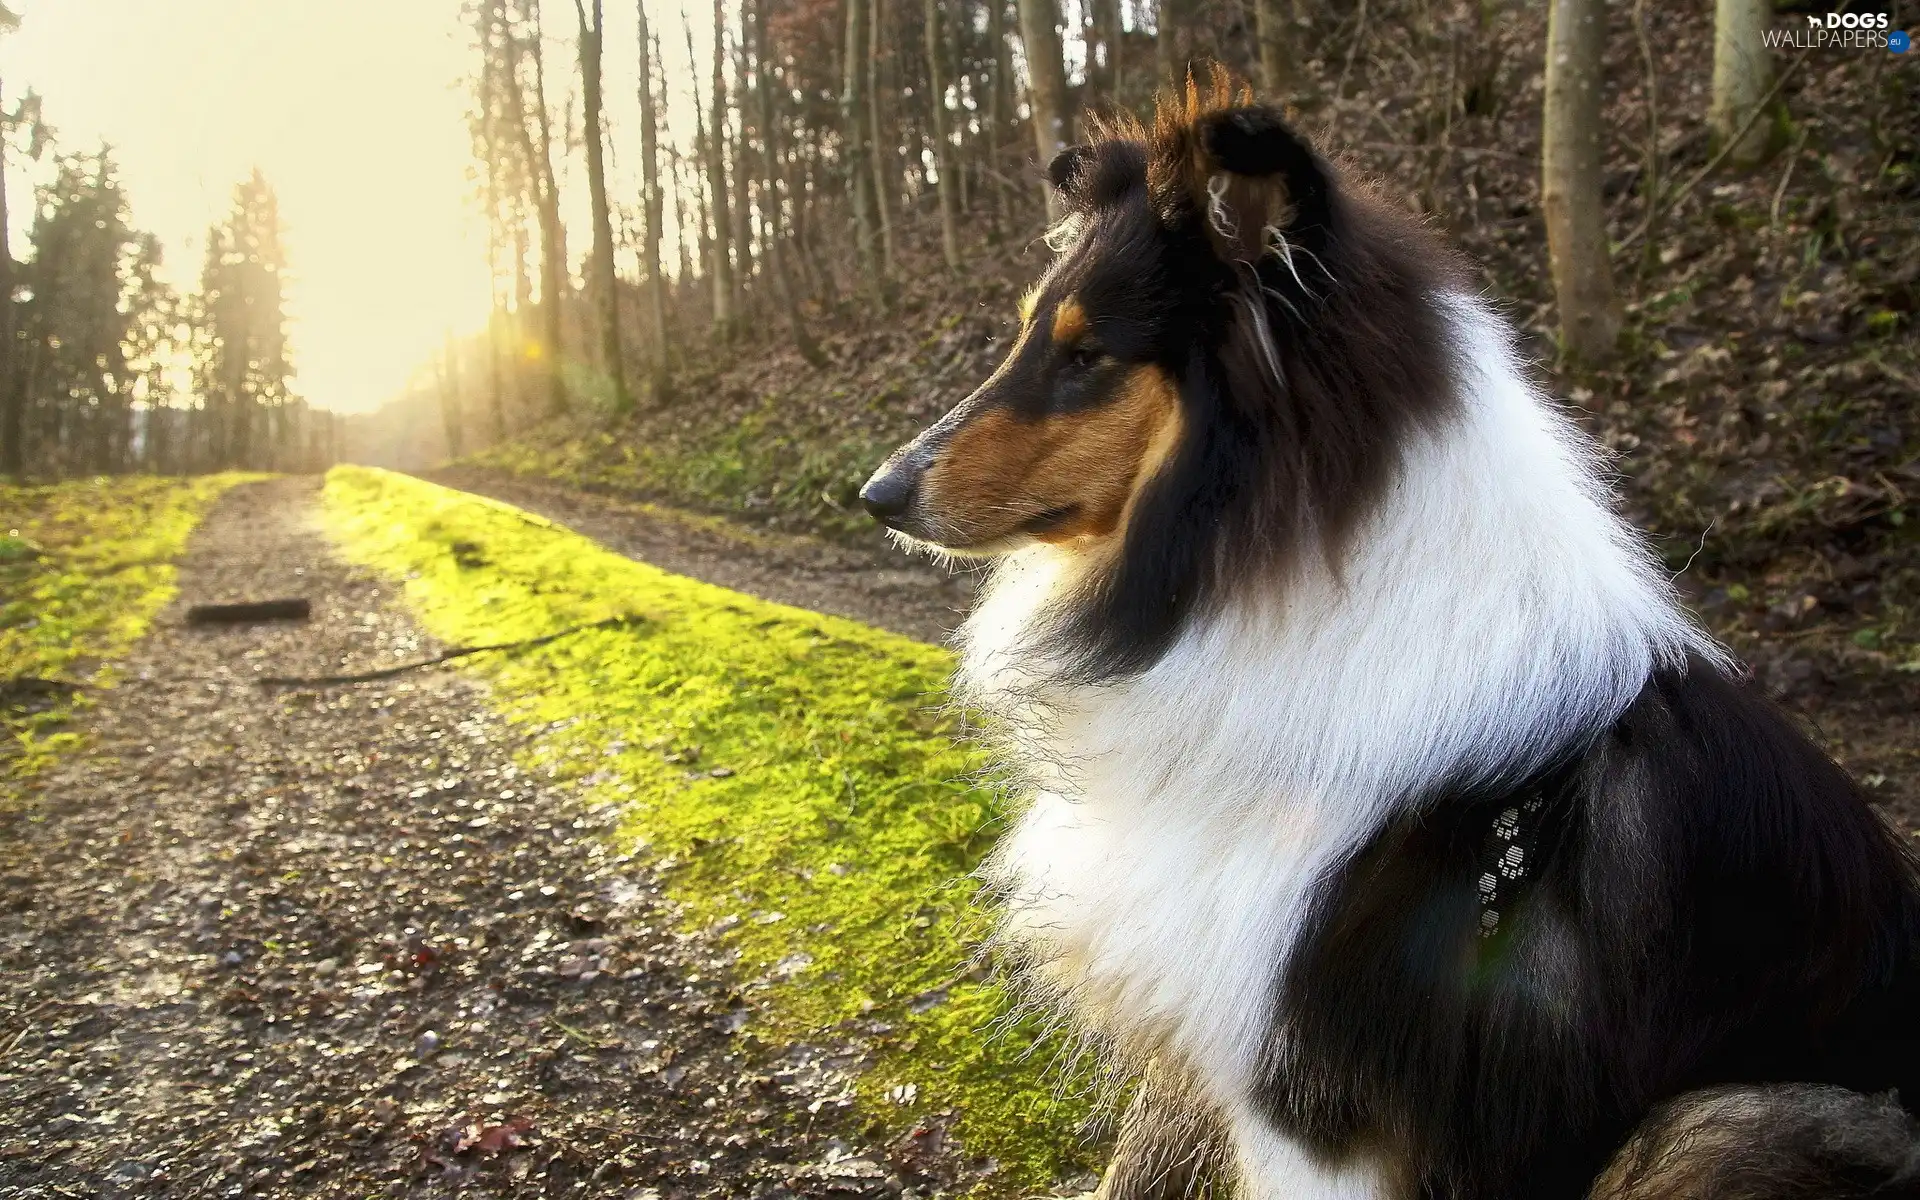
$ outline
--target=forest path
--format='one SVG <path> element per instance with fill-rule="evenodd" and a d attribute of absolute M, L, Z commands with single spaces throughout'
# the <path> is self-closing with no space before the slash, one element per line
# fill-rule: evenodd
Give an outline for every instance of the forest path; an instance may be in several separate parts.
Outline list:
<path fill-rule="evenodd" d="M 736 524 L 494 470 L 459 466 L 419 474 L 435 483 L 504 501 L 562 524 L 632 558 L 768 600 L 844 617 L 930 643 L 943 644 L 969 608 L 977 573 L 947 571 L 883 543 L 876 532 L 872 548 L 845 545 L 807 536 L 750 530 Z"/>
<path fill-rule="evenodd" d="M 437 649 L 404 612 L 390 583 L 338 560 L 315 525 L 317 481 L 287 478 L 236 489 L 207 518 L 180 565 L 180 595 L 123 664 L 123 681 L 81 716 L 90 743 L 30 783 L 23 805 L 0 814 L 0 1196 L 473 1195 L 636 1197 L 898 1194 L 903 1182 L 849 1132 L 844 1111 L 814 1101 L 844 1091 L 852 1065 L 826 1046 L 749 1050 L 721 959 L 699 938 L 676 933 L 675 915 L 641 865 L 615 857 L 601 834 L 615 814 L 589 812 L 513 765 L 520 734 L 490 712 L 483 687 L 457 671 L 428 670 L 355 686 L 261 688 L 255 676 L 349 672 Z M 311 622 L 192 629 L 180 617 L 189 603 L 287 595 L 312 597 Z"/>

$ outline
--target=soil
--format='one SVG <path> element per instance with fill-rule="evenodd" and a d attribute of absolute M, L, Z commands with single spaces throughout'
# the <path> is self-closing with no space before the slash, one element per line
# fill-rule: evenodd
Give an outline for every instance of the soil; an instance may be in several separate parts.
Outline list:
<path fill-rule="evenodd" d="M 316 481 L 287 478 L 230 492 L 196 535 L 180 567 L 181 594 L 82 716 L 88 746 L 41 775 L 0 818 L 0 1197 L 472 1195 L 638 1197 L 901 1196 L 953 1186 L 958 1170 L 942 1129 L 923 1127 L 890 1147 L 864 1137 L 848 1102 L 859 1055 L 840 1045 L 765 1045 L 754 1037 L 752 1007 L 729 988 L 725 959 L 699 937 L 686 935 L 646 869 L 613 848 L 611 819 L 514 766 L 519 733 L 491 714 L 483 687 L 453 670 L 425 670 L 358 686 L 260 687 L 258 675 L 333 675 L 419 658 L 439 648 L 400 609 L 392 585 L 334 559 L 313 521 Z M 221 628 L 184 625 L 188 604 L 297 595 L 313 599 L 312 620 Z"/>

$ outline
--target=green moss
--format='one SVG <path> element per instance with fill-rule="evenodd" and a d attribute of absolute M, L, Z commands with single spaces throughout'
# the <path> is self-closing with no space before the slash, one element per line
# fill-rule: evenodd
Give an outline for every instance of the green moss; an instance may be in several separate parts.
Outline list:
<path fill-rule="evenodd" d="M 970 782 L 981 764 L 954 743 L 941 692 L 952 662 L 944 651 L 840 619 L 773 604 L 637 563 L 511 507 L 379 471 L 342 468 L 330 473 L 324 499 L 328 529 L 351 558 L 405 579 L 407 601 L 434 635 L 459 644 L 517 639 L 628 613 L 643 620 L 476 662 L 504 714 L 541 734 L 526 753 L 530 770 L 581 781 L 585 802 L 623 804 L 626 837 L 660 867 L 689 929 L 723 927 L 770 1044 L 829 1037 L 855 1019 L 892 1026 L 873 1041 L 877 1063 L 861 1082 L 858 1100 L 867 1116 L 895 1127 L 950 1109 L 967 1154 L 1000 1162 L 988 1185 L 995 1192 L 1040 1188 L 1085 1165 L 1084 1106 L 1057 1093 L 1024 1027 L 989 1037 L 986 1026 L 1004 1011 L 998 989 L 960 974 L 981 920 L 968 874 L 992 840 L 998 818 L 993 794 Z"/>
<path fill-rule="evenodd" d="M 257 476 L 230 473 L 186 479 L 141 476 L 86 479 L 41 486 L 0 485 L 0 682 L 30 678 L 99 687 L 112 685 L 111 663 L 147 630 L 151 617 L 175 595 L 173 561 L 208 507 L 229 487 Z M 24 779 L 79 737 L 65 727 L 73 705 L 65 701 L 42 708 L 47 692 L 34 697 L 22 691 L 0 696 L 0 778 Z"/>

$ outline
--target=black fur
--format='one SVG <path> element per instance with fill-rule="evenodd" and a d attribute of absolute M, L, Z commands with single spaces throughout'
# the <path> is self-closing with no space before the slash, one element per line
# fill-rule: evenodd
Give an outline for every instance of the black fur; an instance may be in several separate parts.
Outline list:
<path fill-rule="evenodd" d="M 1838 769 L 1764 699 L 1703 661 L 1655 675 L 1629 710 L 1591 745 L 1537 776 L 1492 794 L 1443 789 L 1379 835 L 1323 890 L 1311 930 L 1281 983 L 1265 1107 L 1277 1124 L 1332 1158 L 1384 1144 L 1415 1165 L 1423 1197 L 1478 1200 L 1578 1198 L 1655 1103 L 1706 1085 L 1797 1081 L 1920 1097 L 1920 907 L 1911 857 Z M 1479 937 L 1476 880 L 1492 815 L 1529 792 L 1545 797 L 1530 880 L 1490 940 Z"/>
<path fill-rule="evenodd" d="M 1690 1094 L 1655 1110 L 1592 1191 L 1592 1200 L 1890 1200 L 1920 1200 L 1920 1126 L 1891 1095 L 1869 1096 L 1832 1087 L 1789 1085 L 1717 1088 Z"/>

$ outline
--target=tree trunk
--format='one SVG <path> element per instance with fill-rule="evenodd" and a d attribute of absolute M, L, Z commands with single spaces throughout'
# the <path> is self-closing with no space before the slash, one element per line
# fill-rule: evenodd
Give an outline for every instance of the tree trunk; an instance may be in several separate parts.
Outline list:
<path fill-rule="evenodd" d="M 947 88 L 942 10 L 940 0 L 925 0 L 924 19 L 930 82 L 929 106 L 935 163 L 939 177 L 938 192 L 943 256 L 949 270 L 958 270 L 960 264 L 958 234 L 958 176 L 947 116 Z"/>
<path fill-rule="evenodd" d="M 846 0 L 847 23 L 844 62 L 844 87 L 840 102 L 846 158 L 846 179 L 855 235 L 856 256 L 864 283 L 875 303 L 883 302 L 884 294 L 878 251 L 871 157 L 872 143 L 870 132 L 871 109 L 866 92 L 870 77 L 865 62 L 869 44 L 869 0 Z"/>
<path fill-rule="evenodd" d="M 743 11 L 740 33 L 733 56 L 735 108 L 739 115 L 740 134 L 737 138 L 729 136 L 725 143 L 731 152 L 733 196 L 732 213 L 732 244 L 735 261 L 734 309 L 737 321 L 744 324 L 750 320 L 749 304 L 754 300 L 753 282 L 756 272 L 756 257 L 753 191 L 758 171 L 751 166 L 749 103 L 749 68 L 746 42 L 748 35 Z"/>
<path fill-rule="evenodd" d="M 636 0 L 638 24 L 641 129 L 643 230 L 641 248 L 646 327 L 651 345 L 650 402 L 659 403 L 665 386 L 667 339 L 660 249 L 663 232 L 663 199 L 660 184 L 657 111 L 655 105 L 653 48 L 644 0 Z"/>
<path fill-rule="evenodd" d="M 1542 197 L 1564 349 L 1586 363 L 1601 363 L 1612 357 L 1622 315 L 1612 285 L 1604 201 L 1601 103 L 1606 0 L 1551 0 L 1547 41 L 1542 156 Z"/>
<path fill-rule="evenodd" d="M 796 348 L 806 362 L 816 368 L 826 365 L 826 360 L 806 325 L 789 269 L 781 229 L 782 209 L 775 106 L 773 100 L 772 63 L 765 11 L 768 0 L 756 0 L 750 12 L 743 10 L 743 24 L 751 15 L 757 63 L 755 93 L 762 135 L 763 179 L 763 204 L 767 225 L 766 247 L 770 272 L 779 291 L 781 307 L 786 311 L 790 332 Z"/>
<path fill-rule="evenodd" d="M 1022 39 L 1029 70 L 1033 133 L 1040 166 L 1043 171 L 1056 155 L 1066 147 L 1069 133 L 1068 94 L 1058 26 L 1058 10 L 1055 0 L 1018 0 Z M 1051 187 L 1045 187 L 1044 192 L 1049 219 L 1056 219 L 1062 214 L 1060 199 Z"/>
<path fill-rule="evenodd" d="M 1727 147 L 1745 127 L 1745 132 L 1728 155 L 1728 161 L 1737 167 L 1751 167 L 1765 160 L 1775 147 L 1776 133 L 1773 123 L 1763 118 L 1747 124 L 1771 90 L 1773 75 L 1772 57 L 1762 38 L 1773 9 L 1768 0 L 1716 0 L 1712 89 L 1709 117 L 1717 147 Z"/>
<path fill-rule="evenodd" d="M 463 420 L 458 388 L 458 377 L 456 347 L 452 336 L 449 332 L 444 339 L 441 363 L 439 396 L 448 460 L 459 459 L 463 449 Z"/>
<path fill-rule="evenodd" d="M 683 25 L 689 64 L 689 84 L 692 94 L 695 125 L 694 157 L 688 171 L 693 181 L 693 195 L 697 212 L 697 252 L 695 256 L 701 275 L 702 285 L 712 291 L 712 259 L 711 208 L 707 185 L 708 149 L 707 117 L 709 112 L 699 92 L 701 72 L 695 50 L 690 20 L 685 20 Z M 679 177 L 679 169 L 686 161 L 676 153 L 676 181 Z M 683 270 L 680 277 L 684 280 L 695 278 Z M 676 186 L 676 198 L 683 190 Z"/>
<path fill-rule="evenodd" d="M 486 348 L 489 374 L 489 405 L 494 444 L 503 443 L 507 439 L 508 426 L 504 398 L 501 326 L 503 315 L 497 305 L 489 320 Z"/>
<path fill-rule="evenodd" d="M 1123 34 L 1120 0 L 1091 0 L 1093 32 L 1100 48 L 1103 61 L 1089 64 L 1088 77 L 1093 90 L 1102 101 L 1116 102 L 1121 86 L 1121 45 Z M 1259 0 L 1270 4 L 1273 0 Z"/>
<path fill-rule="evenodd" d="M 712 70 L 711 114 L 708 121 L 707 170 L 713 219 L 711 254 L 714 325 L 722 338 L 731 336 L 734 322 L 734 279 L 730 252 L 731 220 L 725 159 L 727 112 L 725 72 L 725 17 L 724 0 L 715 0 L 713 11 L 714 40 Z"/>
<path fill-rule="evenodd" d="M 535 195 L 542 247 L 540 303 L 544 330 L 542 361 L 547 378 L 549 412 L 556 415 L 565 412 L 569 404 L 563 372 L 563 316 L 568 273 L 564 227 L 559 214 L 559 196 L 552 161 L 551 119 L 545 97 L 543 56 L 539 37 L 540 21 L 538 0 L 523 0 L 523 9 L 535 32 L 529 47 L 535 70 L 534 118 L 538 135 L 537 147 L 521 122 L 524 147 L 536 173 Z M 516 70 L 514 88 L 517 100 L 520 90 Z"/>
<path fill-rule="evenodd" d="M 1265 100 L 1271 103 L 1283 103 L 1293 86 L 1293 72 L 1289 45 L 1293 32 L 1282 12 L 1282 0 L 1255 0 L 1255 19 L 1259 58 Z"/>
<path fill-rule="evenodd" d="M 14 265 L 10 250 L 8 213 L 5 186 L 6 159 L 4 133 L 0 131 L 0 475 L 20 477 L 24 464 L 24 397 L 16 361 L 14 290 Z M 4 106 L 0 103 L 0 119 L 4 119 Z M 0 89 L 0 101 L 5 96 Z"/>
<path fill-rule="evenodd" d="M 988 10 L 988 31 L 993 53 L 991 86 L 989 90 L 988 143 L 988 161 L 993 199 L 990 209 L 991 235 L 998 241 L 1003 221 L 1011 220 L 1008 190 L 1003 181 L 1003 145 L 1013 111 L 1011 61 L 1005 20 L 1006 0 L 985 0 Z"/>
<path fill-rule="evenodd" d="M 610 214 L 605 182 L 602 80 L 601 68 L 604 20 L 602 0 L 593 0 L 591 25 L 583 0 L 574 0 L 579 23 L 579 54 L 582 75 L 586 148 L 593 229 L 592 269 L 595 297 L 600 326 L 602 359 L 615 410 L 625 410 L 630 402 L 626 384 Z"/>
<path fill-rule="evenodd" d="M 1177 92 L 1184 82 L 1184 65 L 1178 47 L 1180 17 L 1177 0 L 1155 0 L 1157 88 L 1173 87 Z"/>
<path fill-rule="evenodd" d="M 895 195 L 900 185 L 896 130 L 892 128 L 887 101 L 890 90 L 883 65 L 890 62 L 889 9 L 885 0 L 869 0 L 871 7 L 867 61 L 868 97 L 871 108 L 868 131 L 869 159 L 873 173 L 874 214 L 879 234 L 880 268 L 883 278 L 892 279 L 897 261 L 894 223 Z"/>

